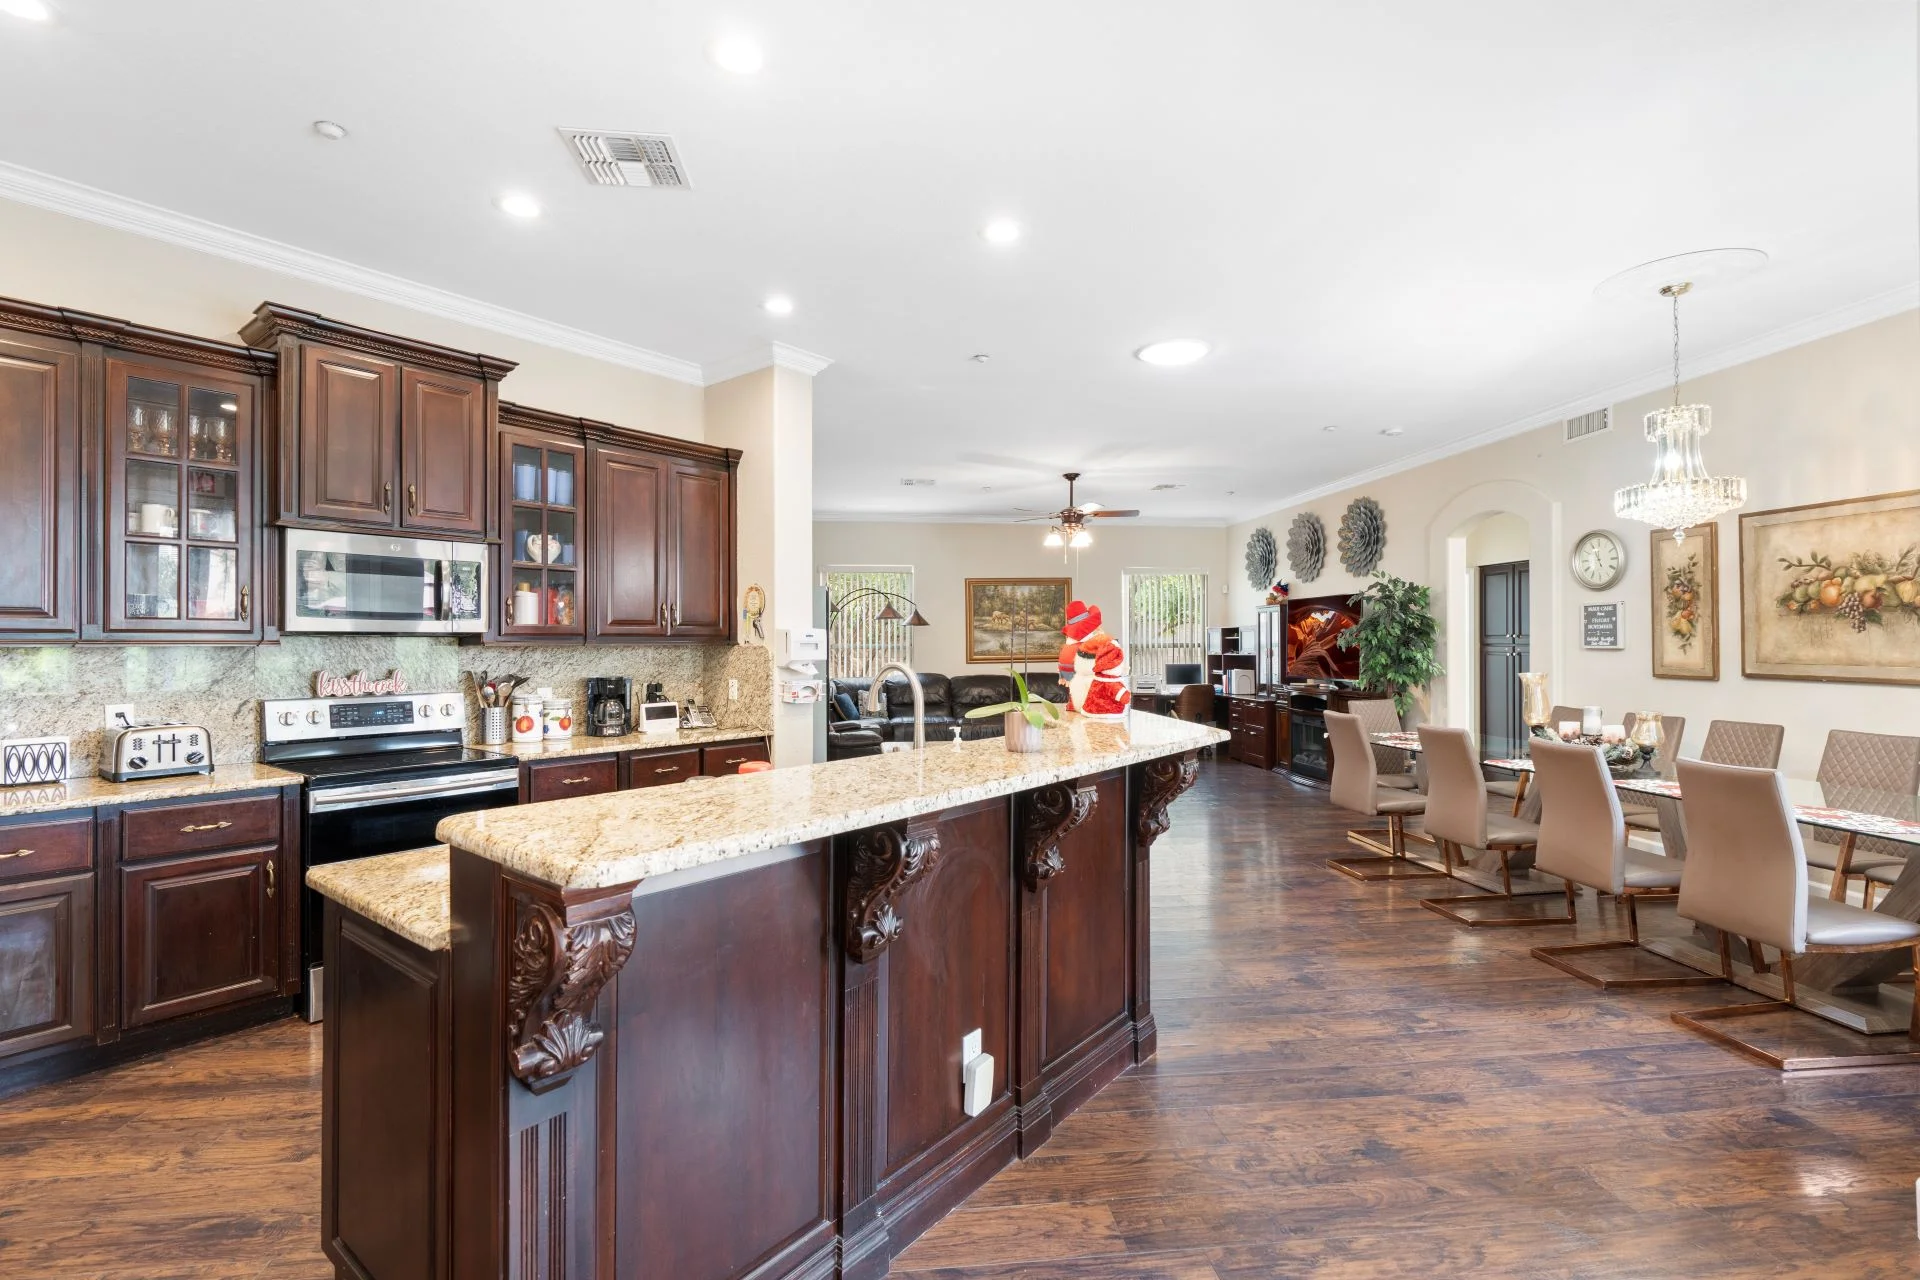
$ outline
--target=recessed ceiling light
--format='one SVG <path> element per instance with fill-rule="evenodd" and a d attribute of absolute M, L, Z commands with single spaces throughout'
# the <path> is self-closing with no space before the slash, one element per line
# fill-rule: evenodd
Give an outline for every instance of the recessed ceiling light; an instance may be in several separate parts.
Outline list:
<path fill-rule="evenodd" d="M 1011 244 L 1019 240 L 1022 234 L 1022 229 L 1019 223 L 1010 218 L 994 218 L 985 224 L 980 233 L 983 239 L 992 245 L 1002 246 Z"/>
<path fill-rule="evenodd" d="M 503 212 L 515 218 L 530 219 L 538 217 L 541 212 L 541 205 L 531 196 L 521 192 L 506 192 L 496 197 L 494 203 Z"/>
<path fill-rule="evenodd" d="M 1210 352 L 1210 345 L 1204 341 L 1196 339 L 1171 339 L 1153 343 L 1138 349 L 1135 353 L 1137 359 L 1149 364 L 1165 367 L 1185 365 L 1198 361 Z"/>
<path fill-rule="evenodd" d="M 1322 427 L 1323 432 L 1331 433 L 1339 431 L 1340 427 L 1336 424 L 1327 424 Z"/>
<path fill-rule="evenodd" d="M 733 34 L 715 39 L 708 47 L 708 57 L 720 69 L 739 75 L 750 75 L 758 73 L 764 67 L 764 53 L 759 44 L 745 35 Z"/>
<path fill-rule="evenodd" d="M 24 20 L 38 22 L 49 22 L 53 15 L 51 8 L 42 0 L 0 0 L 0 12 Z"/>
<path fill-rule="evenodd" d="M 348 136 L 348 131 L 344 126 L 329 120 L 315 120 L 312 125 L 313 130 L 322 137 L 328 140 L 342 140 Z M 0 0 L 4 4 L 7 0 Z"/>
<path fill-rule="evenodd" d="M 1383 428 L 1380 432 L 1381 435 L 1389 437 L 1396 437 L 1403 434 L 1404 429 L 1398 426 Z"/>
<path fill-rule="evenodd" d="M 972 362 L 985 364 L 990 361 L 991 357 L 989 353 L 974 353 L 970 358 Z"/>
<path fill-rule="evenodd" d="M 784 295 L 772 295 L 765 299 L 762 305 L 763 309 L 770 314 L 778 316 L 786 316 L 792 314 L 795 305 L 792 299 Z"/>

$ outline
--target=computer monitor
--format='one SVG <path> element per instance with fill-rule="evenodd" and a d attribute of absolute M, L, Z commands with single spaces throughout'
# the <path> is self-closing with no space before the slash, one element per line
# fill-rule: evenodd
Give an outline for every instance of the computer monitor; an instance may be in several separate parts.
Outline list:
<path fill-rule="evenodd" d="M 1164 667 L 1164 684 L 1171 686 L 1180 686 L 1200 684 L 1204 678 L 1202 665 L 1197 663 L 1170 663 Z"/>

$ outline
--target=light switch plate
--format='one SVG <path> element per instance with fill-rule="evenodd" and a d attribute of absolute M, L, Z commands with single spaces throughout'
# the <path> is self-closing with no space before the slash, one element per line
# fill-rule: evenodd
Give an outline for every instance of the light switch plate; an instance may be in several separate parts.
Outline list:
<path fill-rule="evenodd" d="M 981 1029 L 975 1029 L 964 1035 L 960 1057 L 963 1065 L 969 1062 L 983 1052 L 983 1034 Z"/>

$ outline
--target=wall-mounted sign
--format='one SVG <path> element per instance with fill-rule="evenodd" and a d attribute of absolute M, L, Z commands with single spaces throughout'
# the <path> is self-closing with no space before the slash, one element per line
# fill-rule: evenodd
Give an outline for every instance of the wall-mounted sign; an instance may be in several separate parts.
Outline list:
<path fill-rule="evenodd" d="M 401 670 L 393 669 L 386 678 L 371 679 L 361 670 L 348 675 L 337 676 L 324 671 L 316 671 L 314 678 L 314 694 L 319 698 L 398 694 L 407 692 L 409 687 Z"/>
<path fill-rule="evenodd" d="M 1582 605 L 1582 646 L 1588 649 L 1622 649 L 1621 624 L 1622 601 Z"/>

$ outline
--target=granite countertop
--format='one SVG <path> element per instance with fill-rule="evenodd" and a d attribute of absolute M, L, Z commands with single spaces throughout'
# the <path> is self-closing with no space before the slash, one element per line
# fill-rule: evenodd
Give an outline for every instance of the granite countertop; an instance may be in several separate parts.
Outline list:
<path fill-rule="evenodd" d="M 301 775 L 258 763 L 219 764 L 211 774 L 196 774 L 121 783 L 112 782 L 96 776 L 68 778 L 65 782 L 0 788 L 0 816 L 4 816 L 192 797 L 266 788 L 297 786 L 305 781 Z"/>
<path fill-rule="evenodd" d="M 404 852 L 347 860 L 314 867 L 307 872 L 306 885 L 329 899 L 429 951 L 447 950 L 450 946 L 449 847 L 443 844 Z"/>
<path fill-rule="evenodd" d="M 668 733 L 630 734 L 617 737 L 601 737 L 578 735 L 566 740 L 555 740 L 532 743 L 476 744 L 478 749 L 524 759 L 543 759 L 638 750 L 661 750 L 767 737 L 766 729 L 746 727 L 721 727 L 706 729 L 683 729 Z"/>
<path fill-rule="evenodd" d="M 1012 754 L 998 737 L 736 776 L 456 815 L 441 821 L 436 837 L 524 875 L 564 888 L 607 887 L 889 822 L 1225 742 L 1225 731 L 1135 710 L 1124 722 L 1098 722 L 1075 716 L 1046 733 L 1041 753 Z"/>

